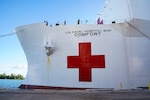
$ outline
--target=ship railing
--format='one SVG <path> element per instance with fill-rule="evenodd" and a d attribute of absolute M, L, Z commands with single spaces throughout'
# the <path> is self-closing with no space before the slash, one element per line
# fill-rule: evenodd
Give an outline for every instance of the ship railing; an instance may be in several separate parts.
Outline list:
<path fill-rule="evenodd" d="M 44 21 L 45 22 L 47 26 L 52 26 L 65 25 L 70 25 L 83 24 L 97 24 L 97 20 L 80 20 L 79 23 L 77 19 L 77 21 L 69 21 L 65 20 L 63 21 L 59 21 L 55 23 L 53 22 L 51 23 L 50 21 L 49 23 Z M 130 22 L 132 20 L 129 18 L 123 18 L 121 19 L 107 20 L 103 20 L 103 24 L 107 24 L 118 23 Z"/>
<path fill-rule="evenodd" d="M 79 20 L 79 23 L 77 19 L 77 21 L 69 21 L 65 20 L 63 21 L 59 21 L 55 23 L 53 22 L 49 22 L 48 21 L 48 26 L 52 26 L 63 25 L 70 25 L 83 24 L 96 24 L 98 22 L 95 20 L 96 21 L 92 20 Z M 43 21 L 46 23 L 47 25 L 47 22 Z"/>
<path fill-rule="evenodd" d="M 123 19 L 118 19 L 108 20 L 104 20 L 103 23 L 106 24 L 121 23 L 129 22 L 133 19 L 127 18 L 121 18 Z"/>

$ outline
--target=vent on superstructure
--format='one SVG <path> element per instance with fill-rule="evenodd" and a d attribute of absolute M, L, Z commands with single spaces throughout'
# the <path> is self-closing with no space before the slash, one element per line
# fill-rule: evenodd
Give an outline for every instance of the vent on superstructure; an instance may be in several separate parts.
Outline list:
<path fill-rule="evenodd" d="M 112 24 L 117 23 L 114 21 L 112 21 Z"/>

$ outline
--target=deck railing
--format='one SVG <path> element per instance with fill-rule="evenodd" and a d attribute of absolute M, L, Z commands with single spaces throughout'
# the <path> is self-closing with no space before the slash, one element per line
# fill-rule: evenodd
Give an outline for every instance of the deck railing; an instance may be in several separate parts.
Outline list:
<path fill-rule="evenodd" d="M 51 26 L 62 25 L 69 25 L 82 24 L 97 24 L 97 20 L 83 20 L 69 21 L 65 20 L 63 21 L 59 21 L 55 23 L 53 22 L 43 21 L 49 25 L 47 26 Z M 129 22 L 132 20 L 129 18 L 124 18 L 122 19 L 107 20 L 103 20 L 103 24 L 107 24 L 118 23 Z"/>

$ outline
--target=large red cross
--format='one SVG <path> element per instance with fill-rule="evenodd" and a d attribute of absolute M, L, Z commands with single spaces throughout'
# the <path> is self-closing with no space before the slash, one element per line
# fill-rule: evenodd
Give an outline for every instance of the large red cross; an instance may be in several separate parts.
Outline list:
<path fill-rule="evenodd" d="M 70 68 L 79 68 L 79 81 L 82 81 L 91 82 L 92 78 L 91 80 L 92 74 L 91 76 L 92 72 L 91 69 L 94 68 L 105 68 L 105 56 L 103 55 L 91 55 L 91 43 L 79 43 L 79 56 L 67 56 L 67 67 Z"/>

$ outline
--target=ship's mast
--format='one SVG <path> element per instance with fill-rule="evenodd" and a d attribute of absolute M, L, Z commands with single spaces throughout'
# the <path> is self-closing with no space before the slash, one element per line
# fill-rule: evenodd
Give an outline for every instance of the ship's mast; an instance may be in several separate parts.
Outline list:
<path fill-rule="evenodd" d="M 127 0 L 128 8 L 129 13 L 130 17 L 130 20 L 132 20 L 131 8 L 130 1 L 131 0 Z"/>

